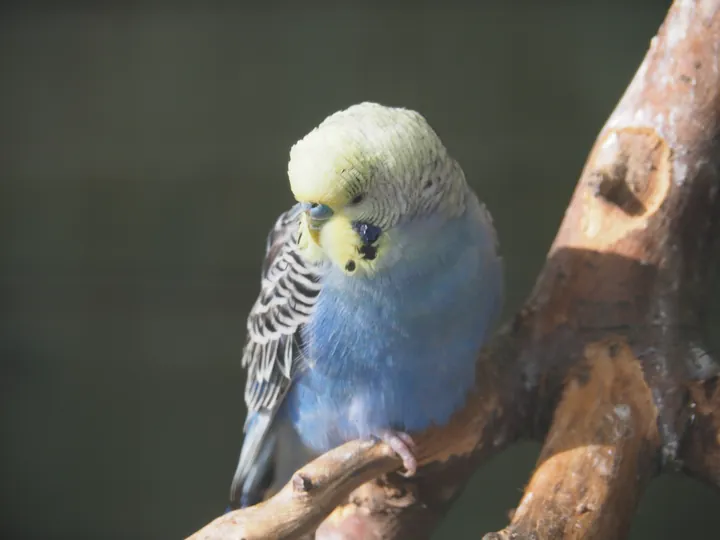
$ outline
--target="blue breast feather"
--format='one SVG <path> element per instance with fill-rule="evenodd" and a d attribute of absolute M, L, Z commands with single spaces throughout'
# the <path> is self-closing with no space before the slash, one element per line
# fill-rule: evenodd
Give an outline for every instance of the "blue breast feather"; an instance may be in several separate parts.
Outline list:
<path fill-rule="evenodd" d="M 500 307 L 502 291 L 501 263 L 495 252 L 493 233 L 482 218 L 482 213 L 474 197 L 469 197 L 468 209 L 459 217 L 449 220 L 430 218 L 400 226 L 393 230 L 395 249 L 403 249 L 402 258 L 394 266 L 371 277 L 347 276 L 338 270 L 330 270 L 326 276 L 311 320 L 304 329 L 305 355 L 309 360 L 307 369 L 299 373 L 285 400 L 282 413 L 293 425 L 303 443 L 314 451 L 322 452 L 352 439 L 368 437 L 388 428 L 404 431 L 422 430 L 432 424 L 443 425 L 464 402 L 473 385 L 477 354 Z"/>

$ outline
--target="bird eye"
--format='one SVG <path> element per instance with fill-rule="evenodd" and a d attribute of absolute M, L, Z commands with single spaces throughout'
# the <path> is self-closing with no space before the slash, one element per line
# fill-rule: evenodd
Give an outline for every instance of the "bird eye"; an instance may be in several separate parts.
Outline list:
<path fill-rule="evenodd" d="M 363 193 L 361 193 L 357 195 L 351 200 L 351 204 L 354 205 L 356 205 L 360 203 L 364 200 L 365 196 L 365 194 Z"/>

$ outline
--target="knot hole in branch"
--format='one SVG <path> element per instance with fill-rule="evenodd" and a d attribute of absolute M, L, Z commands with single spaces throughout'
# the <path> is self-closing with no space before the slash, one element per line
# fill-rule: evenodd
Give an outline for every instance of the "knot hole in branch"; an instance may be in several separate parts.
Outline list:
<path fill-rule="evenodd" d="M 296 472 L 292 478 L 293 489 L 298 493 L 306 493 L 312 490 L 314 486 L 312 481 L 310 477 L 306 474 L 302 472 Z"/>
<path fill-rule="evenodd" d="M 654 130 L 646 128 L 625 128 L 621 130 L 609 132 L 599 146 L 592 163 L 590 170 L 591 179 L 590 184 L 594 189 L 594 195 L 615 206 L 630 217 L 639 217 L 655 210 L 662 202 L 670 182 L 669 149 L 664 141 Z"/>

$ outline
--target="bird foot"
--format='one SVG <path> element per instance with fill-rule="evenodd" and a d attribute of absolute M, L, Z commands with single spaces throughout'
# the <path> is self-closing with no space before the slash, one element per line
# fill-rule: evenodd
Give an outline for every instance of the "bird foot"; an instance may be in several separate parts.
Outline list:
<path fill-rule="evenodd" d="M 384 442 L 402 459 L 405 470 L 401 475 L 405 477 L 411 477 L 416 473 L 417 467 L 417 460 L 414 454 L 416 446 L 410 435 L 404 432 L 399 432 L 387 430 L 380 433 L 375 438 Z"/>

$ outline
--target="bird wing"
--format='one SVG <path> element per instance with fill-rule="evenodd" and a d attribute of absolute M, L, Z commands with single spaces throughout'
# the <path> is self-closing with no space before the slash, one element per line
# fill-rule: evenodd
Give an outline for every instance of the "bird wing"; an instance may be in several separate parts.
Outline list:
<path fill-rule="evenodd" d="M 231 488 L 231 501 L 238 501 L 241 489 L 245 494 L 250 487 L 242 487 L 247 482 L 256 484 L 264 471 L 252 470 L 269 466 L 255 461 L 270 461 L 275 438 L 269 437 L 274 416 L 291 384 L 294 375 L 302 364 L 301 329 L 311 316 L 320 288 L 318 268 L 304 258 L 298 248 L 299 224 L 303 209 L 299 203 L 280 216 L 267 237 L 265 258 L 262 265 L 260 293 L 248 316 L 247 325 L 247 338 L 241 365 L 247 369 L 245 396 L 248 412 L 244 428 L 245 436 L 240 457 Z"/>

